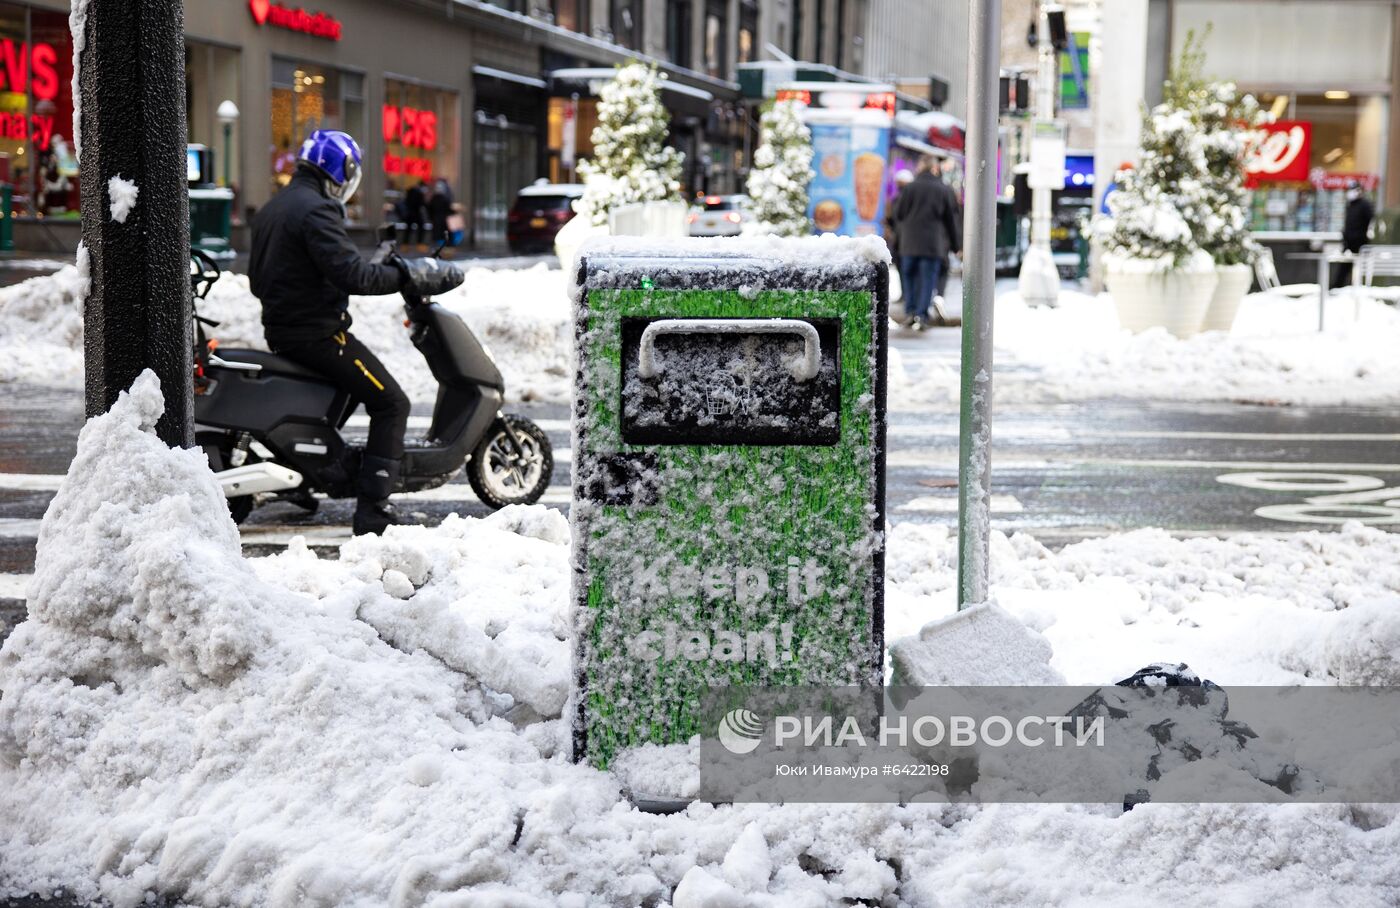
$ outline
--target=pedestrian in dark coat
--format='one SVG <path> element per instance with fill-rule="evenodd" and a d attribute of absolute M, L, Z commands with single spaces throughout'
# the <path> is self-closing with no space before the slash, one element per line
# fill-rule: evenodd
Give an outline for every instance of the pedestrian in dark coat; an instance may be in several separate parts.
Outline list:
<path fill-rule="evenodd" d="M 432 194 L 428 202 L 428 212 L 431 223 L 431 237 L 434 245 L 441 243 L 449 238 L 448 219 L 452 213 L 453 205 L 453 196 L 449 185 L 445 179 L 440 178 L 435 181 Z"/>
<path fill-rule="evenodd" d="M 424 243 L 424 228 L 427 221 L 427 203 L 429 192 L 429 187 L 425 181 L 420 180 L 417 184 L 409 189 L 404 197 L 403 210 L 404 219 L 409 233 L 408 241 L 421 247 Z"/>
<path fill-rule="evenodd" d="M 936 163 L 931 157 L 920 162 L 918 176 L 899 194 L 894 203 L 893 221 L 898 238 L 901 271 L 904 281 L 905 316 L 916 326 L 927 327 L 935 323 L 929 314 L 932 300 L 939 281 L 939 270 L 950 253 L 960 251 L 962 243 L 959 204 L 955 192 L 943 182 L 936 172 Z"/>
<path fill-rule="evenodd" d="M 1368 243 L 1370 227 L 1375 213 L 1374 205 L 1366 195 L 1357 181 L 1353 180 L 1348 185 L 1347 191 L 1348 203 L 1345 211 L 1342 238 L 1344 250 L 1353 254 L 1358 252 Z M 1331 282 L 1331 286 L 1341 286 L 1350 282 L 1352 271 L 1352 263 L 1344 262 L 1337 266 Z"/>

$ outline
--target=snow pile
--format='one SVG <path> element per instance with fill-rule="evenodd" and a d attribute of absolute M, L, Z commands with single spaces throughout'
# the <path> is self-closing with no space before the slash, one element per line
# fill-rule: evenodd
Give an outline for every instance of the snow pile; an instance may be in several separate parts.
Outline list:
<path fill-rule="evenodd" d="M 1392 403 L 1400 399 L 1400 370 L 1393 368 L 1393 352 L 1400 341 L 1400 311 L 1377 300 L 1337 296 L 1329 300 L 1326 332 L 1317 332 L 1317 298 L 1289 299 L 1272 293 L 1246 296 L 1233 330 L 1179 339 L 1158 328 L 1135 334 L 1121 330 L 1111 297 L 1063 292 L 1057 309 L 1027 306 L 1016 293 L 1001 294 L 996 300 L 996 369 L 994 388 L 997 402 L 1011 404 L 1064 400 L 1131 398 L 1311 405 Z M 958 375 L 932 358 L 923 369 L 911 369 L 901 376 L 892 365 L 892 405 L 920 406 L 957 400 Z"/>
<path fill-rule="evenodd" d="M 88 279 L 77 267 L 69 265 L 52 274 L 33 278 L 0 290 L 0 382 L 24 382 L 40 384 L 78 385 L 83 380 L 83 301 L 87 293 Z"/>
<path fill-rule="evenodd" d="M 1340 532 L 1308 532 L 1279 537 L 1245 534 L 1224 538 L 1176 539 L 1161 530 L 1145 530 L 1077 543 L 1053 553 L 1025 534 L 994 534 L 991 564 L 994 600 L 1020 621 L 1044 635 L 1055 651 L 1051 664 L 1072 684 L 1099 684 L 1122 678 L 1155 661 L 1183 662 L 1220 685 L 1359 684 L 1400 685 L 1400 535 L 1351 523 Z M 956 539 L 946 527 L 904 523 L 892 529 L 887 566 L 886 637 L 890 641 L 915 633 L 928 622 L 952 614 L 956 608 Z"/>
<path fill-rule="evenodd" d="M 163 448 L 148 432 L 162 405 L 150 377 L 84 430 L 74 468 L 45 518 L 28 620 L 0 652 L 0 897 L 67 886 L 77 897 L 136 907 L 157 896 L 192 904 L 589 906 L 593 905 L 778 906 L 1147 903 L 1167 893 L 1188 904 L 1395 904 L 1400 826 L 1395 808 L 1156 805 L 1135 808 L 911 805 L 692 806 L 674 817 L 640 814 L 622 798 L 617 778 L 567 761 L 565 722 L 539 717 L 494 684 L 555 678 L 569 645 L 558 637 L 567 597 L 567 529 L 540 507 L 348 544 L 341 562 L 320 561 L 299 544 L 278 556 L 246 563 L 201 457 Z M 1050 552 L 1025 537 L 996 537 L 993 566 L 997 600 L 1052 641 L 1057 665 L 1075 682 L 1118 678 L 1158 656 L 1183 659 L 1223 684 L 1327 677 L 1329 648 L 1345 643 L 1355 657 L 1393 652 L 1400 611 L 1400 538 L 1355 527 L 1340 533 L 1181 542 L 1146 532 Z M 897 526 L 889 542 L 891 638 L 952 609 L 954 544 L 938 528 Z"/>
<path fill-rule="evenodd" d="M 437 301 L 464 318 L 491 352 L 505 379 L 509 400 L 567 401 L 572 377 L 572 331 L 562 272 L 541 265 L 518 271 L 468 270 L 465 283 Z M 84 281 L 77 268 L 68 266 L 51 275 L 37 277 L 0 291 L 0 380 L 76 386 L 82 379 L 82 305 Z M 352 297 L 351 308 L 357 334 L 379 355 L 414 400 L 434 400 L 437 387 L 426 364 L 405 330 L 400 296 Z M 196 308 L 202 316 L 221 323 L 205 331 L 226 347 L 251 346 L 265 349 L 258 301 L 252 296 L 246 275 L 225 273 Z"/>

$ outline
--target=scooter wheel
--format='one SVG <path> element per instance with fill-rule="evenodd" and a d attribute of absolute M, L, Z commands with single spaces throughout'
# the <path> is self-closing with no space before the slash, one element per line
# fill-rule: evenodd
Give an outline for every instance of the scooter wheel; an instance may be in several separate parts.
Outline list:
<path fill-rule="evenodd" d="M 552 447 L 545 432 L 533 422 L 522 417 L 506 415 L 494 423 L 473 453 L 466 470 L 468 481 L 478 498 L 493 509 L 515 504 L 533 504 L 541 498 L 551 481 L 553 469 Z M 507 424 L 519 443 L 519 451 L 507 431 Z"/>
<path fill-rule="evenodd" d="M 200 445 L 208 460 L 211 471 L 216 473 L 228 468 L 228 461 L 233 445 L 233 436 L 227 433 L 215 432 L 201 432 L 196 434 L 196 443 Z M 236 524 L 241 524 L 250 514 L 254 505 L 253 496 L 245 495 L 226 499 L 230 515 Z"/>

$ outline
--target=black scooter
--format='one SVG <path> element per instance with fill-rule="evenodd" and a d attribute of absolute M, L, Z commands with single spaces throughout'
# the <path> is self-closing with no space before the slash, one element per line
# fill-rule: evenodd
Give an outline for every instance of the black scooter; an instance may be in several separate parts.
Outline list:
<path fill-rule="evenodd" d="M 206 337 L 204 328 L 218 326 L 195 313 L 198 340 L 194 356 L 196 438 L 223 488 L 234 520 L 241 523 L 256 505 L 282 499 L 314 513 L 320 493 L 331 498 L 354 498 L 362 448 L 346 442 L 341 432 L 357 403 L 315 371 L 269 352 L 221 347 Z M 505 383 L 491 358 L 461 318 L 431 301 L 430 296 L 460 285 L 465 278 L 456 266 L 433 259 L 413 271 L 402 293 L 412 342 L 426 359 L 439 388 L 429 430 L 423 439 L 408 438 L 397 492 L 416 491 L 442 486 L 465 467 L 470 486 L 481 501 L 493 508 L 538 502 L 550 483 L 553 466 L 552 448 L 544 430 L 526 418 L 501 413 Z M 217 264 L 203 252 L 193 251 L 191 272 L 195 299 L 203 299 L 222 272 Z M 381 246 L 380 256 L 397 256 L 391 239 Z"/>

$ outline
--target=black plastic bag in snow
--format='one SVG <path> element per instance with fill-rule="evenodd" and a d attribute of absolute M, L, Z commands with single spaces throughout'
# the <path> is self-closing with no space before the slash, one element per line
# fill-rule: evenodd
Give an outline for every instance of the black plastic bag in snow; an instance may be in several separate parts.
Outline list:
<path fill-rule="evenodd" d="M 1156 781 L 1172 768 L 1207 757 L 1230 760 L 1231 754 L 1238 754 L 1258 735 L 1245 723 L 1228 719 L 1229 702 L 1227 692 L 1214 682 L 1200 678 L 1186 663 L 1151 663 L 1113 686 L 1135 690 L 1130 694 L 1103 687 L 1081 701 L 1068 713 L 1072 717 L 1103 717 L 1139 733 L 1134 745 L 1144 761 L 1142 775 L 1144 782 Z M 1262 773 L 1255 766 L 1252 772 L 1258 780 L 1291 794 L 1303 774 L 1295 764 L 1278 762 Z M 1124 810 L 1151 799 L 1146 787 L 1124 795 Z"/>

